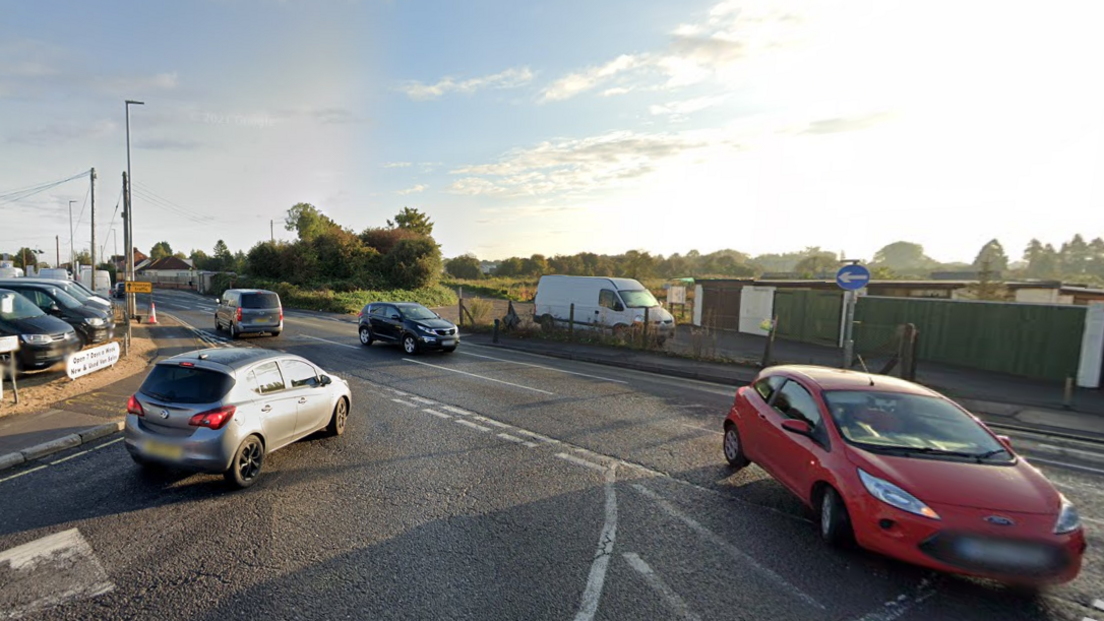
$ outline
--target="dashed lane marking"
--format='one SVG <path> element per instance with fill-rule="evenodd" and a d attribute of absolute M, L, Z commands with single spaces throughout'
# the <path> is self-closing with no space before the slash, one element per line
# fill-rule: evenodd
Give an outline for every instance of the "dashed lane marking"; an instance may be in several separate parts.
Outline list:
<path fill-rule="evenodd" d="M 710 429 L 693 425 L 682 423 L 679 425 L 686 427 L 702 431 L 719 435 L 724 435 L 723 432 L 714 429 Z"/>
<path fill-rule="evenodd" d="M 640 574 L 648 584 L 657 592 L 677 618 L 692 621 L 697 621 L 702 618 L 693 613 L 685 601 L 659 577 L 649 565 L 636 553 L 624 553 L 623 556 L 630 566 Z"/>
<path fill-rule="evenodd" d="M 589 461 L 567 453 L 556 453 L 556 457 L 583 467 L 599 471 L 604 471 L 607 469 L 604 465 Z"/>
<path fill-rule="evenodd" d="M 825 606 L 777 573 L 769 568 L 761 564 L 755 559 L 719 535 L 708 529 L 692 518 L 684 514 L 667 501 L 646 486 L 639 484 L 632 484 L 632 488 L 655 503 L 671 517 L 683 523 L 700 536 L 708 540 L 720 549 L 739 560 L 745 565 L 757 571 L 762 575 L 803 602 L 817 609 L 826 610 Z"/>
<path fill-rule="evenodd" d="M 574 621 L 591 621 L 597 612 L 610 559 L 613 555 L 617 527 L 616 470 L 616 463 L 608 468 L 603 468 L 605 475 L 604 491 L 605 497 L 605 519 L 600 535 L 596 553 L 592 563 L 585 589 L 580 602 L 580 606 Z"/>
<path fill-rule="evenodd" d="M 115 588 L 87 540 L 74 528 L 36 540 L 0 553 L 0 609 L 4 618 L 15 619 L 37 612 L 42 612 L 69 602 L 93 597 L 110 592 Z"/>
<path fill-rule="evenodd" d="M 473 377 L 487 381 L 494 382 L 548 395 L 554 395 L 554 393 L 540 389 L 530 387 L 480 375 L 446 367 L 432 364 L 407 358 L 403 358 L 404 361 L 437 369 Z"/>
<path fill-rule="evenodd" d="M 438 403 L 436 401 L 415 396 L 411 396 L 410 399 L 416 402 L 428 405 L 435 405 Z"/>
<path fill-rule="evenodd" d="M 500 438 L 513 442 L 521 444 L 529 448 L 534 448 L 538 446 L 538 444 L 517 437 L 506 433 L 500 433 L 496 435 Z"/>
<path fill-rule="evenodd" d="M 441 408 L 458 415 L 465 416 L 475 416 L 475 414 L 465 409 L 448 405 L 445 405 Z"/>
<path fill-rule="evenodd" d="M 453 418 L 447 414 L 442 413 L 425 407 L 422 411 L 437 417 L 448 420 Z"/>
<path fill-rule="evenodd" d="M 476 415 L 474 419 L 482 423 L 503 428 L 509 429 L 513 428 L 513 425 L 501 422 L 481 416 Z"/>
<path fill-rule="evenodd" d="M 482 432 L 491 432 L 491 429 L 482 426 L 463 419 L 454 419 L 454 422 Z"/>
<path fill-rule="evenodd" d="M 488 356 L 476 354 L 464 351 L 457 352 L 469 356 L 524 366 L 590 378 L 610 382 L 624 384 L 628 384 L 629 382 L 610 378 L 583 373 L 570 371 L 547 366 L 528 363 Z"/>
<path fill-rule="evenodd" d="M 360 349 L 364 346 L 357 346 L 339 342 L 311 335 L 299 335 L 298 338 L 305 339 L 309 339 L 318 341 L 342 347 L 353 349 Z"/>
<path fill-rule="evenodd" d="M 405 400 L 396 398 L 392 398 L 391 401 L 407 407 L 414 408 L 418 407 L 416 405 Z"/>

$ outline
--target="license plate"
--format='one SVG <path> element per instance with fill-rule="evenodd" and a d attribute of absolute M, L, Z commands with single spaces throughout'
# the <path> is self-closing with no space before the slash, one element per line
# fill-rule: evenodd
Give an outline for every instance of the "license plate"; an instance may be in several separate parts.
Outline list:
<path fill-rule="evenodd" d="M 444 346 L 452 346 L 456 344 L 456 341 L 453 339 L 442 339 L 441 341 L 441 345 Z"/>
<path fill-rule="evenodd" d="M 958 546 L 960 555 L 972 560 L 1005 565 L 1040 566 L 1045 565 L 1049 559 L 1045 551 L 1039 548 L 998 541 L 970 540 L 961 540 Z"/>
<path fill-rule="evenodd" d="M 177 461 L 181 459 L 183 455 L 183 447 L 177 445 L 167 444 L 155 441 L 147 441 L 143 448 L 145 453 L 152 457 L 156 457 L 164 459 Z"/>

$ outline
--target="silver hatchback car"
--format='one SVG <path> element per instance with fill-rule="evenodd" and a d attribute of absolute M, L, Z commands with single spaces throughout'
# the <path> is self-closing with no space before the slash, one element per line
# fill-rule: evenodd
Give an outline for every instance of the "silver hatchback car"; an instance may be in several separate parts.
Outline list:
<path fill-rule="evenodd" d="M 347 380 L 330 375 L 302 357 L 263 349 L 227 348 L 202 350 L 174 356 L 156 364 L 127 405 L 125 445 L 132 458 L 142 466 L 167 466 L 203 472 L 223 473 L 227 480 L 238 487 L 248 487 L 256 481 L 267 455 L 295 441 L 323 429 L 332 435 L 343 435 L 351 402 L 351 392 Z"/>

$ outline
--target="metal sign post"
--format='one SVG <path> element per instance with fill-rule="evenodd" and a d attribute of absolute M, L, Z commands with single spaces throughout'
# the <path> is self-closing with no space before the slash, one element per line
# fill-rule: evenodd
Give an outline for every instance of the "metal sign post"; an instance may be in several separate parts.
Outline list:
<path fill-rule="evenodd" d="M 866 286 L 870 279 L 870 271 L 855 260 L 839 269 L 836 276 L 837 285 L 845 291 L 844 302 L 845 306 L 844 310 L 843 369 L 850 369 L 854 358 L 854 342 L 853 335 L 855 308 L 859 290 Z"/>

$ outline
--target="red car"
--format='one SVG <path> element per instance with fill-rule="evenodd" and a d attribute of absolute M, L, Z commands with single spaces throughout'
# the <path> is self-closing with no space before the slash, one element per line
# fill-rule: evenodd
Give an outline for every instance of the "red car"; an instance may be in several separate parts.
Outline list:
<path fill-rule="evenodd" d="M 1072 581 L 1079 573 L 1087 541 L 1076 510 L 1039 471 L 1014 452 L 1008 439 L 996 435 L 959 405 L 932 390 L 896 378 L 815 366 L 782 366 L 765 369 L 751 385 L 740 388 L 724 424 L 724 456 L 736 470 L 755 462 L 818 513 L 821 537 L 835 546 L 855 542 L 864 548 L 932 569 L 1030 585 L 1054 584 Z"/>

